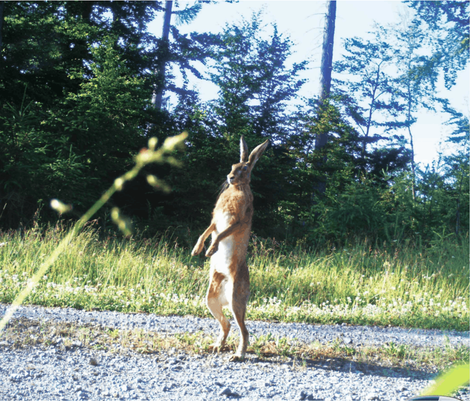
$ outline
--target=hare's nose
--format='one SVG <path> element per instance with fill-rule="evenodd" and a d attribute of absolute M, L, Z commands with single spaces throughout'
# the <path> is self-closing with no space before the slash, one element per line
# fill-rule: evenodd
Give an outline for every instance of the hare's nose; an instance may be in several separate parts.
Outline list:
<path fill-rule="evenodd" d="M 227 176 L 227 180 L 229 184 L 233 182 L 235 178 L 235 176 L 231 174 Z"/>

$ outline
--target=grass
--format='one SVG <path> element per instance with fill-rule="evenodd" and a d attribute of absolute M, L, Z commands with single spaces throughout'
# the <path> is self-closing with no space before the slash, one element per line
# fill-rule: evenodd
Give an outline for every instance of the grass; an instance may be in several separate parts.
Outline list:
<path fill-rule="evenodd" d="M 252 293 L 247 314 L 248 319 L 331 324 L 340 323 L 467 331 L 469 327 L 468 295 L 469 291 L 468 260 L 468 241 L 463 241 L 463 246 L 449 239 L 443 239 L 427 247 L 410 243 L 372 248 L 365 243 L 358 243 L 346 249 L 328 249 L 312 252 L 300 246 L 291 250 L 272 240 L 265 240 L 254 237 L 250 243 L 249 260 Z M 163 315 L 177 314 L 210 317 L 204 299 L 208 279 L 208 260 L 202 257 L 191 257 L 189 250 L 165 239 L 122 240 L 115 237 L 102 238 L 92 224 L 88 224 L 69 245 L 26 299 L 26 304 L 134 312 L 148 312 Z M 59 224 L 54 227 L 35 227 L 23 232 L 16 231 L 0 232 L 0 302 L 11 303 L 28 282 L 41 264 L 67 234 L 67 230 Z"/>

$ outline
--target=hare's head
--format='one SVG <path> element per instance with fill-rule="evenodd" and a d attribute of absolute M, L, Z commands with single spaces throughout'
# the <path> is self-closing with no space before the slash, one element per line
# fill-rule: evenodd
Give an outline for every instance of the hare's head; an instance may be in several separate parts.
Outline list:
<path fill-rule="evenodd" d="M 256 147 L 248 157 L 248 148 L 243 136 L 240 139 L 240 162 L 236 164 L 232 165 L 232 170 L 227 176 L 227 181 L 229 185 L 233 185 L 235 186 L 240 185 L 249 184 L 251 176 L 251 172 L 254 166 L 265 150 L 269 144 L 269 140 L 267 140 L 261 144 Z"/>

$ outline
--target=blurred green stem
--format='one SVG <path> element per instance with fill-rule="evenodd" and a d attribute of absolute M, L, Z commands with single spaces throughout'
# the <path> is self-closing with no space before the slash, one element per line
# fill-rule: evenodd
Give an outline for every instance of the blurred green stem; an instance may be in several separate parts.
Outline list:
<path fill-rule="evenodd" d="M 129 181 L 135 178 L 144 166 L 151 163 L 164 163 L 177 164 L 177 161 L 170 155 L 175 149 L 183 146 L 184 141 L 187 137 L 187 133 L 183 133 L 177 136 L 167 138 L 161 148 L 154 150 L 157 142 L 155 138 L 149 139 L 148 149 L 143 149 L 135 158 L 136 163 L 134 167 L 123 175 L 115 180 L 113 184 L 101 197 L 75 224 L 72 229 L 58 245 L 48 258 L 41 265 L 37 271 L 29 281 L 27 285 L 19 294 L 5 314 L 0 322 L 0 333 L 1 333 L 17 309 L 24 301 L 47 271 L 53 264 L 68 245 L 73 238 L 78 234 L 85 224 L 111 197 L 115 192 L 121 190 L 125 182 Z"/>

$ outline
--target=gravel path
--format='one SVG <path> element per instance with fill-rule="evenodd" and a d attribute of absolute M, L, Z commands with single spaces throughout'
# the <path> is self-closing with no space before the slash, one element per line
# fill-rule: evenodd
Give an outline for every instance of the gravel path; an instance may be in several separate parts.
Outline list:
<path fill-rule="evenodd" d="M 247 326 L 251 336 L 258 336 L 270 333 L 274 336 L 284 337 L 308 343 L 319 341 L 323 343 L 331 342 L 341 338 L 346 344 L 363 345 L 379 345 L 391 342 L 419 346 L 444 346 L 448 340 L 453 346 L 459 343 L 469 344 L 469 333 L 451 331 L 445 332 L 438 330 L 424 330 L 359 326 L 337 325 L 318 325 L 295 323 L 275 323 L 256 321 L 248 321 Z M 61 321 L 66 322 L 75 322 L 79 324 L 94 323 L 108 327 L 123 329 L 141 328 L 163 333 L 191 333 L 202 331 L 212 334 L 218 333 L 218 325 L 214 319 L 175 316 L 165 317 L 149 314 L 128 314 L 105 311 L 86 311 L 69 308 L 48 308 L 23 306 L 16 311 L 15 317 L 24 317 L 32 319 Z M 0 317 L 9 306 L 0 304 Z"/>
<path fill-rule="evenodd" d="M 285 400 L 391 400 L 405 400 L 417 394 L 432 381 L 432 375 L 423 371 L 394 368 L 380 368 L 352 362 L 338 363 L 334 361 L 311 364 L 277 359 L 262 362 L 250 354 L 243 363 L 227 363 L 229 354 L 211 355 L 190 355 L 174 349 L 149 356 L 121 355 L 79 347 L 66 350 L 57 346 L 33 346 L 23 349 L 15 349 L 0 338 L 0 400 L 101 400 L 112 399 L 135 400 L 216 400 L 227 399 L 258 400 L 262 399 Z M 319 341 L 325 343 L 339 340 L 351 346 L 384 344 L 389 343 L 440 347 L 448 343 L 469 345 L 469 333 L 389 328 L 272 323 L 249 321 L 247 327 L 253 337 L 269 333 L 301 342 Z M 73 322 L 77 324 L 95 323 L 102 326 L 125 329 L 138 328 L 168 334 L 203 331 L 215 335 L 218 327 L 213 319 L 164 317 L 147 314 L 124 314 L 112 312 L 88 312 L 70 309 L 31 307 L 21 307 L 14 316 L 45 322 Z M 460 392 L 459 400 L 470 401 L 470 393 Z M 5 312 L 8 305 L 0 305 L 0 318 Z"/>

